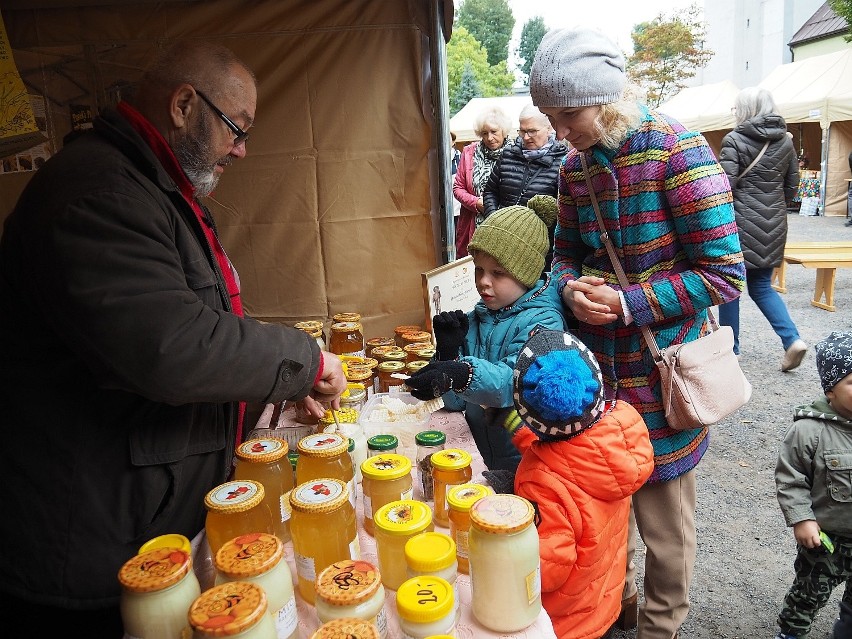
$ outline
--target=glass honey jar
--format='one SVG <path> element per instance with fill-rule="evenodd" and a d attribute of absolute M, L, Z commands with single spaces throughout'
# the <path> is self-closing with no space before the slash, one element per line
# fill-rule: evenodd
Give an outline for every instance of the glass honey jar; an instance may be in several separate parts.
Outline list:
<path fill-rule="evenodd" d="M 408 363 L 405 368 L 405 374 L 410 376 L 414 374 L 430 363 L 429 361 L 425 360 L 415 360 Z"/>
<path fill-rule="evenodd" d="M 470 482 L 472 475 L 471 463 L 473 459 L 468 452 L 461 449 L 454 448 L 436 452 L 431 455 L 434 503 L 434 517 L 436 524 L 445 527 L 449 527 L 447 492 L 454 486 Z"/>
<path fill-rule="evenodd" d="M 455 541 L 458 566 L 458 570 L 465 574 L 469 573 L 469 541 L 470 519 L 469 512 L 472 505 L 483 497 L 494 494 L 493 490 L 487 485 L 468 483 L 452 487 L 447 493 L 449 528 L 451 538 Z"/>
<path fill-rule="evenodd" d="M 349 438 L 341 433 L 317 433 L 305 437 L 300 440 L 297 447 L 299 454 L 299 462 L 296 468 L 296 485 L 301 484 L 322 477 L 328 477 L 340 480 L 348 485 L 353 507 L 355 503 L 354 491 L 355 487 L 352 459 L 348 452 Z"/>
<path fill-rule="evenodd" d="M 236 450 L 236 463 L 233 476 L 235 480 L 251 479 L 260 482 L 264 487 L 264 500 L 273 514 L 274 534 L 283 542 L 290 541 L 289 524 L 290 515 L 289 494 L 294 485 L 293 475 L 287 455 L 289 451 L 288 443 L 282 439 L 270 437 L 245 440 Z"/>
<path fill-rule="evenodd" d="M 362 331 L 362 326 L 360 322 L 336 322 L 331 325 L 331 332 L 328 349 L 332 353 L 339 355 L 348 355 L 364 357 L 365 353 L 364 337 Z"/>
<path fill-rule="evenodd" d="M 422 331 L 422 327 L 419 325 L 400 325 L 394 328 L 394 336 L 395 344 L 401 348 L 405 345 L 405 343 L 402 338 L 402 334 Z"/>
<path fill-rule="evenodd" d="M 309 320 L 307 321 L 298 322 L 293 325 L 293 327 L 303 331 L 315 338 L 321 350 L 326 350 L 327 346 L 324 338 L 323 329 L 323 322 L 318 320 Z"/>
<path fill-rule="evenodd" d="M 195 639 L 205 639 L 209 637 L 232 637 L 242 639 L 278 639 L 274 621 L 268 613 L 268 598 L 262 587 L 252 582 L 237 581 L 220 584 L 205 591 L 192 604 L 188 612 L 188 618 L 193 630 Z"/>
<path fill-rule="evenodd" d="M 284 542 L 276 536 L 265 533 L 251 533 L 236 538 L 225 543 L 214 556 L 214 564 L 216 571 L 215 584 L 237 581 L 245 581 L 254 583 L 262 587 L 268 598 L 268 611 L 275 623 L 278 639 L 298 639 L 297 609 L 291 573 L 285 558 Z"/>
<path fill-rule="evenodd" d="M 119 570 L 118 577 L 121 587 L 120 612 L 126 636 L 142 639 L 176 638 L 186 636 L 190 631 L 186 613 L 192 603 L 201 593 L 199 582 L 192 568 L 191 553 L 177 548 L 160 547 L 143 552 L 129 559 Z"/>
<path fill-rule="evenodd" d="M 388 393 L 392 387 L 403 385 L 405 380 L 393 376 L 400 374 L 405 375 L 405 365 L 403 361 L 382 361 L 378 367 L 379 380 L 378 393 Z"/>
<path fill-rule="evenodd" d="M 430 575 L 414 577 L 405 581 L 397 591 L 396 601 L 400 628 L 403 639 L 427 639 L 435 636 L 448 635 L 453 638 L 456 634 L 457 616 L 458 608 L 456 604 L 452 585 L 440 577 Z"/>
<path fill-rule="evenodd" d="M 475 502 L 470 510 L 471 526 L 469 540 L 469 557 L 472 595 L 471 610 L 477 621 L 490 630 L 500 633 L 514 633 L 527 627 L 535 621 L 541 610 L 541 581 L 538 534 L 534 522 L 535 511 L 532 504 L 522 497 L 511 494 L 498 494 L 484 497 Z"/>
<path fill-rule="evenodd" d="M 379 571 L 373 564 L 363 560 L 343 560 L 332 564 L 323 570 L 317 577 L 315 584 L 316 595 L 315 608 L 320 622 L 327 623 L 336 619 L 357 618 L 370 623 L 377 629 L 380 639 L 386 639 L 388 632 L 387 616 L 384 609 L 385 591 Z"/>
<path fill-rule="evenodd" d="M 383 639 L 378 630 L 372 623 L 353 617 L 347 617 L 332 620 L 322 624 L 312 635 L 310 639 Z"/>
<path fill-rule="evenodd" d="M 332 320 L 334 323 L 345 322 L 361 322 L 363 316 L 359 313 L 353 312 L 344 312 L 340 313 L 337 313 L 332 316 Z"/>
<path fill-rule="evenodd" d="M 428 359 L 421 356 L 419 352 L 432 348 L 431 344 L 430 344 L 416 342 L 408 344 L 402 348 L 406 355 L 405 363 L 409 363 L 412 361 L 423 359 Z"/>
<path fill-rule="evenodd" d="M 347 484 L 337 479 L 329 478 L 320 478 L 296 486 L 290 495 L 292 511 L 291 522 L 291 532 L 298 579 L 298 590 L 303 599 L 312 605 L 315 601 L 315 577 L 332 563 L 347 559 L 360 559 L 360 553 L 355 510 L 351 503 Z"/>
<path fill-rule="evenodd" d="M 410 499 L 389 502 L 377 510 L 374 515 L 374 534 L 379 568 L 383 585 L 388 589 L 395 590 L 408 578 L 407 565 L 404 559 L 405 544 L 412 537 L 422 532 L 434 530 L 432 511 L 428 505 L 422 502 Z"/>
<path fill-rule="evenodd" d="M 370 437 L 367 441 L 368 457 L 371 456 L 381 454 L 396 454 L 398 446 L 398 439 L 395 435 L 387 434 L 381 434 Z"/>
<path fill-rule="evenodd" d="M 378 363 L 386 360 L 389 354 L 396 353 L 394 354 L 402 353 L 404 357 L 400 358 L 398 354 L 393 357 L 399 359 L 404 359 L 405 352 L 400 346 L 394 345 L 378 346 L 374 347 L 371 353 L 372 358 L 376 359 Z"/>
<path fill-rule="evenodd" d="M 364 520 L 363 527 L 368 534 L 374 535 L 373 519 L 376 511 L 386 504 L 395 501 L 412 499 L 413 493 L 412 463 L 405 455 L 389 453 L 370 456 L 361 464 Z"/>
<path fill-rule="evenodd" d="M 365 382 L 369 383 L 372 391 L 372 373 L 369 373 L 370 377 L 365 379 L 364 382 L 356 382 L 354 381 L 347 383 L 347 390 L 340 398 L 340 403 L 341 409 L 350 408 L 356 411 L 359 415 L 368 398 L 367 389 Z"/>
<path fill-rule="evenodd" d="M 204 500 L 207 511 L 205 526 L 206 537 L 213 556 L 229 540 L 246 533 L 263 532 L 274 534 L 275 527 L 272 511 L 264 500 L 265 488 L 260 482 L 249 480 L 234 480 L 219 485 L 207 493 Z"/>
<path fill-rule="evenodd" d="M 356 366 L 348 365 L 346 372 L 346 377 L 348 384 L 359 384 L 364 388 L 365 396 L 367 399 L 375 393 L 375 380 L 376 376 L 374 368 L 366 365 L 360 365 Z"/>
<path fill-rule="evenodd" d="M 434 359 L 436 352 L 435 348 L 432 346 L 416 349 L 417 354 L 418 354 L 420 359 L 430 361 Z"/>
<path fill-rule="evenodd" d="M 417 330 L 419 331 L 406 332 L 401 335 L 402 347 L 416 343 L 432 346 L 432 334 L 425 331 Z"/>
<path fill-rule="evenodd" d="M 367 357 L 375 357 L 372 353 L 373 348 L 380 346 L 391 346 L 395 345 L 395 341 L 393 337 L 374 337 L 366 340 L 365 347 Z"/>

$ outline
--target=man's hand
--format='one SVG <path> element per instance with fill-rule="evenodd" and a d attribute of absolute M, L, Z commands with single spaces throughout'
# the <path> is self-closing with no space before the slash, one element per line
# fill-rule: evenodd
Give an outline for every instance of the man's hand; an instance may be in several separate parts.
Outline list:
<path fill-rule="evenodd" d="M 322 370 L 320 377 L 309 394 L 304 400 L 304 404 L 309 413 L 317 417 L 323 417 L 326 407 L 321 404 L 329 405 L 336 410 L 340 408 L 340 395 L 347 389 L 347 382 L 340 359 L 337 355 L 321 350 L 322 362 Z"/>
<path fill-rule="evenodd" d="M 411 376 L 405 383 L 411 390 L 411 396 L 424 401 L 436 398 L 451 390 L 460 392 L 467 389 L 472 373 L 472 367 L 465 362 L 451 361 L 438 361 L 425 366 Z"/>
<path fill-rule="evenodd" d="M 458 357 L 466 336 L 469 324 L 467 314 L 460 310 L 441 312 L 433 317 L 432 325 L 436 338 L 436 350 L 439 360 L 452 360 Z"/>

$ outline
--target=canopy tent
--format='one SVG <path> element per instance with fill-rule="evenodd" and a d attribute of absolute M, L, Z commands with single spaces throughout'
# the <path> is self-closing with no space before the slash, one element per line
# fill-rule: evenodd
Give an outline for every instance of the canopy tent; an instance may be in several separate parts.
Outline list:
<path fill-rule="evenodd" d="M 449 163 L 444 46 L 453 20 L 452 0 L 324 0 L 256 0 L 249 5 L 241 0 L 98 0 L 3 0 L 2 12 L 16 64 L 31 93 L 42 96 L 54 151 L 69 130 L 76 107 L 88 107 L 93 112 L 116 102 L 131 87 L 158 46 L 180 39 L 204 39 L 229 45 L 255 72 L 259 82 L 257 115 L 246 157 L 229 167 L 210 202 L 225 247 L 239 271 L 247 311 L 257 318 L 290 324 L 304 319 L 325 319 L 338 312 L 359 311 L 368 335 L 391 334 L 395 325 L 423 323 L 425 315 L 420 275 L 443 263 L 454 242 L 446 240 L 452 217 Z M 31 173 L 0 173 L 0 219 L 6 218 Z"/>
<path fill-rule="evenodd" d="M 532 104 L 532 98 L 528 95 L 522 96 L 509 96 L 484 98 L 480 97 L 471 99 L 465 106 L 450 119 L 450 130 L 457 135 L 456 144 L 465 143 L 480 139 L 474 130 L 476 117 L 487 109 L 496 107 L 502 109 L 512 122 L 512 126 L 516 131 L 518 124 L 518 117 L 522 109 L 528 104 Z"/>
<path fill-rule="evenodd" d="M 659 111 L 676 119 L 688 129 L 700 131 L 713 131 L 734 128 L 734 118 L 731 112 L 736 97 L 740 89 L 729 79 L 721 82 L 693 87 L 689 87 L 682 90 L 666 102 L 658 107 Z"/>

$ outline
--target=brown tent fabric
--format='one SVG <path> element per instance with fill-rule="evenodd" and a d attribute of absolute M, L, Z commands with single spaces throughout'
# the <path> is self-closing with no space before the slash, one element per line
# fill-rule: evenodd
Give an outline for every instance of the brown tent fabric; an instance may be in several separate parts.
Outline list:
<path fill-rule="evenodd" d="M 430 53 L 431 2 L 371 0 L 281 0 L 136 3 L 32 9 L 33 3 L 3 2 L 3 15 L 18 68 L 33 92 L 41 92 L 47 99 L 55 147 L 70 128 L 69 105 L 84 103 L 96 109 L 115 102 L 130 88 L 157 47 L 180 38 L 210 39 L 230 47 L 254 70 L 259 82 L 258 109 L 246 158 L 229 166 L 210 202 L 227 251 L 238 268 L 248 313 L 261 319 L 289 323 L 310 318 L 325 319 L 338 312 L 361 312 L 367 336 L 390 334 L 395 325 L 425 322 L 420 274 L 439 265 L 440 197 L 435 110 L 433 106 L 434 62 Z M 26 179 L 0 175 L 0 216 L 6 218 Z M 452 20 L 451 0 L 440 1 Z M 30 8 L 10 9 L 9 4 L 23 4 Z M 86 4 L 69 1 L 44 4 Z"/>

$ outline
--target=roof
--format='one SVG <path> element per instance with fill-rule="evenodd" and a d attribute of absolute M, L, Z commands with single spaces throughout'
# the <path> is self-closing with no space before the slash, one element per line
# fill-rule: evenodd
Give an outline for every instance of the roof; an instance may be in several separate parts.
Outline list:
<path fill-rule="evenodd" d="M 831 8 L 828 2 L 825 2 L 803 25 L 793 36 L 788 45 L 791 46 L 802 44 L 808 42 L 827 38 L 846 33 L 849 31 L 849 26 L 844 18 L 837 15 Z"/>

